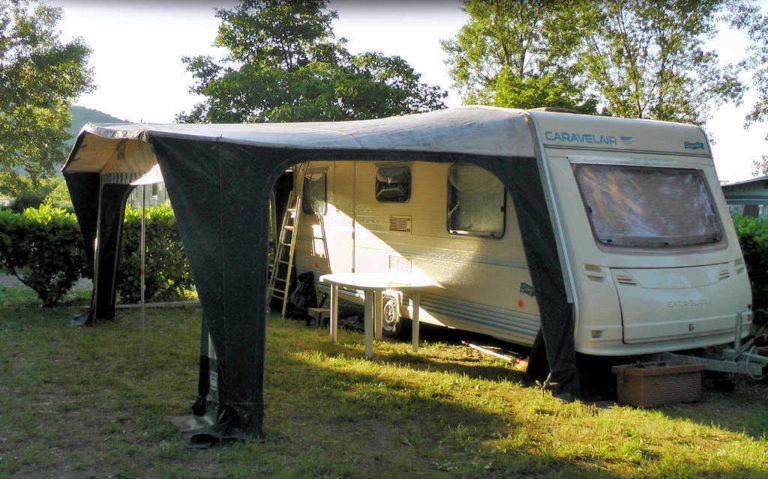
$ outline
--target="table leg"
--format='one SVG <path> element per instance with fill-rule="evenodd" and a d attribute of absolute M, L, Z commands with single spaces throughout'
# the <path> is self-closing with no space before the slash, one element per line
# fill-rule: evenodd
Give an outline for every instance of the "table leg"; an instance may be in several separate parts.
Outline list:
<path fill-rule="evenodd" d="M 413 352 L 418 352 L 419 336 L 419 321 L 420 299 L 420 293 L 417 291 L 415 291 L 412 296 L 413 300 L 412 325 L 412 346 Z"/>
<path fill-rule="evenodd" d="M 374 332 L 374 339 L 378 340 L 382 340 L 383 336 L 383 295 L 381 291 L 375 291 L 375 318 L 374 323 L 375 327 Z"/>
<path fill-rule="evenodd" d="M 365 298 L 364 309 L 364 327 L 365 349 L 365 354 L 366 358 L 371 359 L 373 358 L 373 334 L 374 298 L 375 295 L 373 291 L 364 291 Z"/>
<path fill-rule="evenodd" d="M 330 290 L 330 333 L 331 341 L 334 342 L 337 340 L 338 324 L 338 285 L 332 284 Z"/>

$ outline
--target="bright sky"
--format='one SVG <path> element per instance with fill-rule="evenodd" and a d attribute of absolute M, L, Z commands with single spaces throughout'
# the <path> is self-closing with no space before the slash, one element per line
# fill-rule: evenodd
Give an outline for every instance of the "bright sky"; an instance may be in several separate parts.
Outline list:
<path fill-rule="evenodd" d="M 75 102 L 133 122 L 172 122 L 177 113 L 190 109 L 197 99 L 187 91 L 193 80 L 181 62 L 181 57 L 204 54 L 221 55 L 218 49 L 212 47 L 219 23 L 213 14 L 214 6 L 228 6 L 235 2 L 151 0 L 126 2 L 103 0 L 47 0 L 48 4 L 64 7 L 64 15 L 61 25 L 65 38 L 81 36 L 93 50 L 90 62 L 95 71 L 96 90 Z M 453 37 L 467 19 L 456 0 L 420 0 L 372 3 L 350 0 L 337 0 L 330 5 L 340 14 L 334 25 L 336 35 L 348 39 L 348 49 L 354 53 L 374 50 L 403 57 L 430 84 L 436 84 L 449 91 L 448 107 L 461 106 L 461 100 L 451 86 L 439 41 Z M 764 141 L 768 126 L 764 124 L 745 131 L 742 123 L 747 108 L 729 105 L 718 110 L 706 128 L 714 140 L 713 151 L 719 178 L 731 182 L 751 178 L 752 163 L 768 152 L 768 142 Z M 744 35 L 726 31 L 713 42 L 723 60 L 739 59 L 748 44 Z M 768 0 L 760 0 L 763 10 L 768 9 Z M 748 95 L 746 105 L 755 97 Z"/>

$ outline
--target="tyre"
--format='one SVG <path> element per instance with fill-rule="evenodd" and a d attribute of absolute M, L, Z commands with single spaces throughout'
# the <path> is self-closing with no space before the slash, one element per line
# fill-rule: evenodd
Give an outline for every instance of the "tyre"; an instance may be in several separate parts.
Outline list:
<path fill-rule="evenodd" d="M 385 337 L 394 338 L 399 338 L 403 331 L 404 320 L 400 315 L 398 303 L 394 298 L 386 298 L 383 307 L 382 332 Z"/>

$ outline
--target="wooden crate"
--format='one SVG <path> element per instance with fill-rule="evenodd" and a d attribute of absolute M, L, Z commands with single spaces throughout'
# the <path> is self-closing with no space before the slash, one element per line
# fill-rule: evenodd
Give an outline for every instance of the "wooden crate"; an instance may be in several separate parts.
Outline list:
<path fill-rule="evenodd" d="M 702 372 L 706 367 L 702 364 L 669 361 L 638 363 L 614 366 L 611 370 L 617 375 L 617 389 L 618 401 L 640 407 L 653 407 L 682 402 L 694 402 L 701 399 L 702 383 Z"/>

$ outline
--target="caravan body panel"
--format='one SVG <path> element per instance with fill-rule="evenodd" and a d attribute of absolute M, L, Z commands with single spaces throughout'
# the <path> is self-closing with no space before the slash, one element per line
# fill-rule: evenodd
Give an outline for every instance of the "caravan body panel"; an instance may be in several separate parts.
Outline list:
<path fill-rule="evenodd" d="M 296 264 L 299 272 L 314 271 L 315 277 L 332 272 L 367 272 L 406 271 L 426 276 L 440 286 L 421 293 L 420 322 L 479 332 L 524 345 L 532 344 L 540 325 L 540 318 L 526 261 L 513 203 L 509 197 L 504 199 L 504 235 L 500 238 L 450 234 L 446 225 L 449 163 L 372 161 L 311 162 L 310 171 L 325 171 L 328 188 L 326 214 L 320 215 L 303 211 L 297 245 Z M 412 189 L 408 202 L 378 202 L 375 193 L 375 180 L 378 168 L 405 165 L 411 171 Z M 403 316 L 410 317 L 410 297 L 400 298 Z M 347 291 L 346 298 L 361 301 L 361 296 Z"/>
<path fill-rule="evenodd" d="M 529 111 L 530 140 L 537 145 L 542 178 L 560 247 L 566 287 L 574 308 L 576 350 L 593 355 L 632 355 L 712 346 L 732 341 L 738 320 L 745 335 L 751 320 L 751 293 L 740 247 L 723 199 L 706 137 L 698 127 L 665 123 Z M 305 211 L 301 221 L 296 260 L 298 271 L 313 271 L 316 277 L 329 272 L 359 272 L 408 271 L 425 275 L 440 286 L 423 293 L 421 318 L 424 322 L 477 332 L 524 345 L 531 345 L 541 322 L 513 203 L 507 194 L 504 203 L 504 231 L 500 238 L 457 234 L 446 227 L 450 164 L 415 161 L 379 161 L 362 158 L 358 161 L 314 161 L 309 169 L 325 174 L 324 215 Z M 616 226 L 610 220 L 596 226 L 594 212 L 590 212 L 577 176 L 586 171 L 639 182 L 637 202 L 649 201 L 641 193 L 675 204 L 677 196 L 705 212 L 700 223 L 688 224 L 684 210 L 674 218 L 683 218 L 683 227 L 704 229 L 678 245 L 677 227 L 660 214 L 661 224 L 645 228 L 671 227 L 671 244 L 655 243 L 653 235 L 640 228 L 641 245 L 623 245 L 601 237 L 596 229 Z M 375 182 L 379 171 L 396 165 L 408 166 L 413 184 L 407 202 L 378 202 Z M 400 296 L 401 315 L 410 318 L 410 299 Z M 679 179 L 688 189 L 670 193 L 669 187 Z M 654 216 L 645 210 L 646 220 Z"/>

